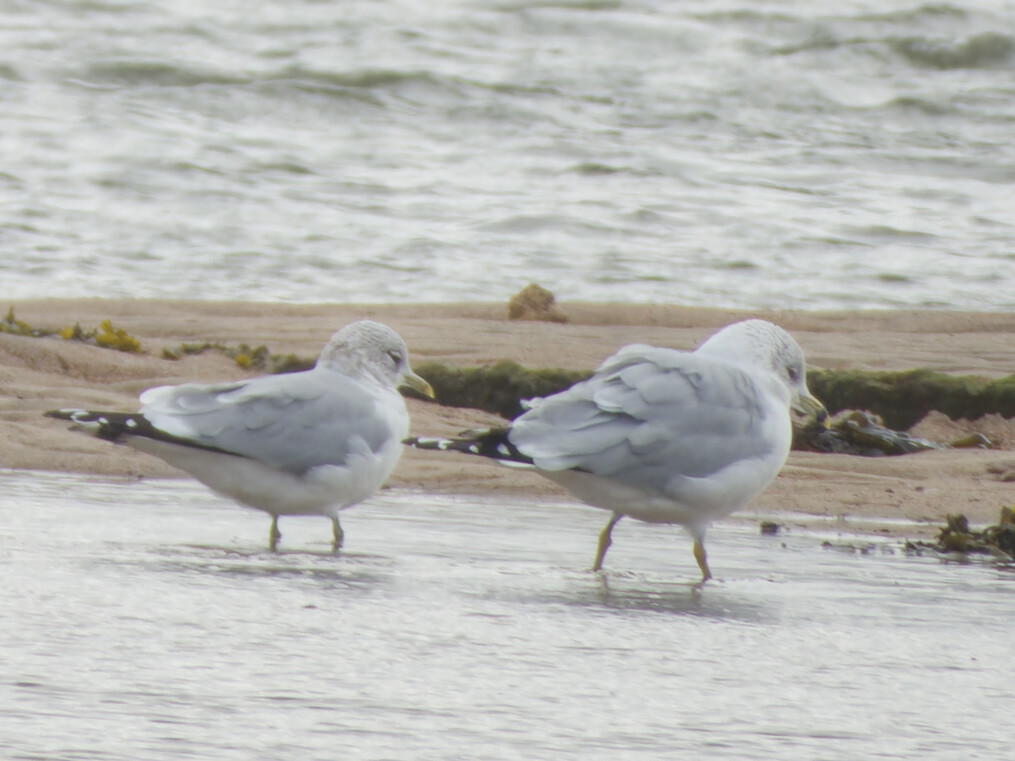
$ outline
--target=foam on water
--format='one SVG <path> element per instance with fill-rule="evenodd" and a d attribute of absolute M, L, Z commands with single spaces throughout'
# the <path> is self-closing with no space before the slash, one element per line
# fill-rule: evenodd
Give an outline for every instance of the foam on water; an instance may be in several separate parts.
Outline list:
<path fill-rule="evenodd" d="M 284 519 L 282 553 L 266 552 L 267 521 L 184 481 L 120 481 L 0 471 L 0 626 L 0 708 L 7 719 L 0 740 L 4 758 L 322 759 L 351 758 L 617 759 L 708 755 L 717 758 L 1003 758 L 1009 747 L 1011 573 L 986 565 L 951 565 L 902 555 L 896 542 L 880 539 L 868 553 L 830 551 L 805 531 L 769 538 L 745 523 L 723 524 L 710 537 L 711 562 L 720 580 L 695 594 L 690 542 L 677 531 L 632 522 L 618 527 L 606 577 L 586 572 L 604 514 L 586 507 L 523 501 L 479 501 L 391 491 L 345 515 L 348 553 L 329 555 L 326 520 Z"/>

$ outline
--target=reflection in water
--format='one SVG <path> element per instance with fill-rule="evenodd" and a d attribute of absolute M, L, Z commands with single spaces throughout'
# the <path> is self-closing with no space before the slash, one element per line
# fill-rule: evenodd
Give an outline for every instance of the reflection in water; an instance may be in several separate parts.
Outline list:
<path fill-rule="evenodd" d="M 170 573 L 190 572 L 200 574 L 217 574 L 256 577 L 281 577 L 313 579 L 351 588 L 382 583 L 389 578 L 393 564 L 384 556 L 350 552 L 343 552 L 339 558 L 331 549 L 313 550 L 290 549 L 273 552 L 265 548 L 242 548 L 208 545 L 182 545 L 178 547 L 161 548 L 139 563 L 149 570 Z"/>
<path fill-rule="evenodd" d="M 627 588 L 611 582 L 608 574 L 603 580 L 602 589 L 595 603 L 608 610 L 622 614 L 631 611 L 637 611 L 676 614 L 690 614 L 704 618 L 756 623 L 760 623 L 769 616 L 764 603 L 747 599 L 724 599 L 717 594 L 711 594 L 708 585 L 701 589 L 696 582 L 674 583 L 665 582 L 647 587 L 643 583 Z M 582 601 L 580 596 L 575 600 L 579 605 Z M 712 586 L 718 586 L 721 581 Z"/>
<path fill-rule="evenodd" d="M 713 529 L 712 558 L 719 580 L 697 591 L 685 535 L 632 524 L 606 575 L 588 572 L 588 547 L 600 528 L 601 514 L 584 506 L 452 499 L 389 493 L 349 513 L 350 551 L 332 556 L 314 520 L 289 520 L 285 553 L 262 550 L 259 515 L 238 510 L 186 481 L 134 482 L 0 472 L 0 571 L 3 575 L 0 706 L 7 720 L 0 738 L 0 758 L 302 758 L 417 758 L 609 759 L 694 757 L 788 759 L 1004 757 L 1007 750 L 1012 575 L 1007 570 L 905 557 L 894 542 L 878 539 L 869 553 L 822 549 L 826 535 L 760 536 L 753 526 L 726 524 Z"/>

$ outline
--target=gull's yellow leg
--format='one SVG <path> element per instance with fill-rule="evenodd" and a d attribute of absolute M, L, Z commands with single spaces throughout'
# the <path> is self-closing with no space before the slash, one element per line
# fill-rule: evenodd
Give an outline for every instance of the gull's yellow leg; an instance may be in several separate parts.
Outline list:
<path fill-rule="evenodd" d="M 278 540 L 282 537 L 278 527 L 278 516 L 273 514 L 269 535 L 269 548 L 272 552 L 276 551 Z"/>
<path fill-rule="evenodd" d="M 708 566 L 705 548 L 701 538 L 696 538 L 694 542 L 693 552 L 698 565 L 702 573 L 702 579 L 700 584 L 703 584 L 713 577 Z"/>
<path fill-rule="evenodd" d="M 605 555 L 612 542 L 611 534 L 614 527 L 624 515 L 615 512 L 612 518 L 604 528 L 600 534 L 595 560 L 592 569 L 594 571 L 601 571 Z"/>
<path fill-rule="evenodd" d="M 331 518 L 333 526 L 333 552 L 337 553 L 342 546 L 344 541 L 344 532 L 340 524 L 338 517 L 335 516 Z"/>

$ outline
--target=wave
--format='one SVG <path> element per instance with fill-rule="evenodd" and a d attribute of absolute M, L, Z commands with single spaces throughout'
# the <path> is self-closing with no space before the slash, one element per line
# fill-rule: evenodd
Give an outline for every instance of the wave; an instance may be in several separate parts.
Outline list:
<path fill-rule="evenodd" d="M 409 71 L 393 69 L 370 68 L 346 71 L 324 71 L 301 68 L 292 68 L 273 74 L 267 74 L 257 79 L 269 82 L 287 80 L 306 85 L 313 85 L 374 90 L 385 90 L 399 87 L 407 84 L 411 85 L 420 84 L 430 86 L 445 86 L 448 82 L 447 78 L 439 77 L 427 71 Z"/>
<path fill-rule="evenodd" d="M 941 70 L 964 69 L 988 69 L 1002 67 L 1010 64 L 1015 53 L 1015 38 L 1009 35 L 996 32 L 984 32 L 959 41 L 947 41 L 922 38 L 903 38 L 890 41 L 891 48 L 911 63 L 923 67 Z"/>
<path fill-rule="evenodd" d="M 519 13 L 544 10 L 579 11 L 615 11 L 622 7 L 620 0 L 521 0 L 517 2 L 507 2 L 494 5 L 493 10 L 505 13 Z"/>
<path fill-rule="evenodd" d="M 995 69 L 1010 65 L 1015 54 L 1015 37 L 997 32 L 986 32 L 956 41 L 922 37 L 893 37 L 882 39 L 863 36 L 843 38 L 826 29 L 812 31 L 810 36 L 802 41 L 776 47 L 773 52 L 779 55 L 791 56 L 795 54 L 831 51 L 848 48 L 858 50 L 867 49 L 871 51 L 887 48 L 911 64 L 924 68 L 940 70 L 971 69 Z"/>
<path fill-rule="evenodd" d="M 662 176 L 662 172 L 657 169 L 636 168 L 632 166 L 616 165 L 592 161 L 586 161 L 573 165 L 564 171 L 591 177 L 617 175 L 627 175 L 637 177 L 643 177 Z"/>
<path fill-rule="evenodd" d="M 249 80 L 245 77 L 205 67 L 187 66 L 172 62 L 159 60 L 124 59 L 113 61 L 106 61 L 92 64 L 83 71 L 74 73 L 74 78 L 90 84 L 127 85 L 135 86 L 188 87 L 203 85 L 219 85 L 242 84 Z"/>
<path fill-rule="evenodd" d="M 946 21 L 952 23 L 956 21 L 969 18 L 971 14 L 969 10 L 956 5 L 946 4 L 927 4 L 906 8 L 896 9 L 873 13 L 861 14 L 855 17 L 857 20 L 884 23 L 901 23 L 910 26 L 927 21 Z"/>
<path fill-rule="evenodd" d="M 204 85 L 251 85 L 281 83 L 293 83 L 304 89 L 327 91 L 355 89 L 368 90 L 386 90 L 408 85 L 421 85 L 446 88 L 460 84 L 457 79 L 428 72 L 378 68 L 367 68 L 344 71 L 313 70 L 301 67 L 289 67 L 257 74 L 184 64 L 168 60 L 144 59 L 123 59 L 93 63 L 82 71 L 74 72 L 75 78 L 83 83 L 140 86 L 169 86 L 188 87 Z"/>

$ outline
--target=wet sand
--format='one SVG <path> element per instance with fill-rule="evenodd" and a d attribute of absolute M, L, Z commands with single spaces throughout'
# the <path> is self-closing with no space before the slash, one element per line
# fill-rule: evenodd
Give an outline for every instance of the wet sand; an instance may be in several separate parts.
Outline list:
<path fill-rule="evenodd" d="M 561 303 L 569 323 L 508 321 L 504 304 L 312 305 L 95 299 L 21 301 L 13 304 L 17 318 L 35 327 L 55 329 L 76 323 L 89 330 L 106 318 L 140 340 L 145 353 L 127 354 L 71 341 L 0 335 L 0 467 L 145 477 L 179 475 L 159 460 L 96 440 L 68 433 L 63 422 L 42 418 L 42 411 L 59 406 L 135 410 L 140 391 L 164 383 L 237 379 L 253 375 L 217 352 L 170 361 L 161 352 L 185 342 L 265 345 L 274 353 L 314 357 L 332 332 L 353 319 L 368 317 L 387 322 L 405 337 L 415 364 L 428 360 L 471 367 L 507 358 L 528 366 L 589 370 L 622 345 L 635 341 L 690 349 L 725 323 L 748 316 L 763 316 L 789 329 L 802 345 L 813 368 L 897 370 L 920 368 L 990 377 L 1009 375 L 1015 366 L 1015 315 L 918 311 L 765 313 L 680 307 Z M 1000 446 L 992 450 L 954 450 L 888 458 L 793 453 L 783 473 L 754 506 L 755 513 L 792 513 L 850 521 L 851 528 L 863 528 L 864 519 L 882 518 L 927 521 L 926 533 L 932 533 L 948 512 L 964 512 L 974 524 L 994 522 L 1001 506 L 1015 502 L 1015 485 L 1004 478 L 1015 465 L 1015 437 L 1011 423 L 995 416 L 976 424 Z M 569 499 L 563 492 L 537 476 L 446 454 L 407 451 L 389 486 L 456 494 L 506 494 L 535 499 Z M 500 420 L 486 413 L 409 400 L 414 433 L 444 435 Z M 933 416 L 916 426 L 913 432 L 943 442 L 974 426 Z M 893 531 L 879 523 L 870 530 Z"/>

